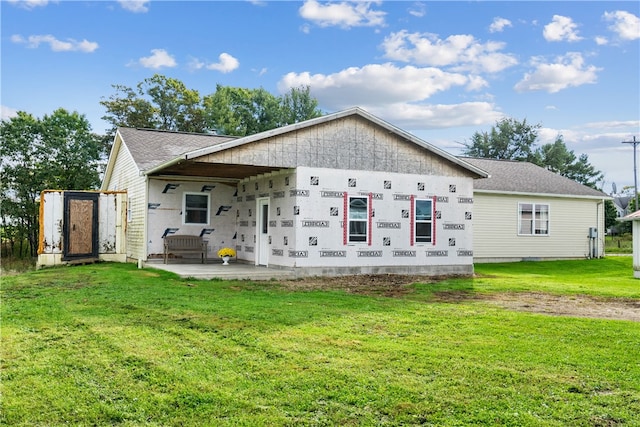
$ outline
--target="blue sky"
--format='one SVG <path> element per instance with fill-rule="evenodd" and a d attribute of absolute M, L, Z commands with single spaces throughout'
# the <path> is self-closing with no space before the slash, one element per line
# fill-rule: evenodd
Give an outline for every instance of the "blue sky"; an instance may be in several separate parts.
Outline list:
<path fill-rule="evenodd" d="M 539 142 L 547 143 L 562 135 L 567 146 L 577 154 L 587 153 L 592 164 L 605 173 L 604 191 L 610 192 L 615 181 L 618 190 L 633 183 L 633 146 L 620 142 L 640 138 L 640 1 L 545 2 L 541 1 L 450 2 L 248 1 L 91 1 L 5 0 L 1 2 L 1 95 L 2 119 L 22 110 L 40 117 L 60 107 L 86 115 L 96 133 L 103 133 L 108 126 L 101 119 L 105 112 L 99 101 L 115 93 L 112 84 L 133 86 L 156 73 L 179 79 L 202 95 L 213 93 L 217 84 L 253 88 L 262 87 L 276 95 L 306 84 L 327 113 L 357 105 L 389 122 L 457 155 L 475 131 L 487 131 L 503 116 L 542 125 Z"/>

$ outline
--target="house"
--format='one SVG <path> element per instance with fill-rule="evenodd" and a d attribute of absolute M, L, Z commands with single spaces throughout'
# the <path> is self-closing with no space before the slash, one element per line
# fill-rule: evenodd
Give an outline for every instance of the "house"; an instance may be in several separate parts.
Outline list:
<path fill-rule="evenodd" d="M 129 260 L 145 263 L 162 257 L 164 236 L 185 234 L 203 236 L 210 258 L 222 247 L 236 248 L 238 261 L 292 270 L 301 275 L 331 275 L 361 273 L 469 274 L 473 272 L 473 236 L 474 180 L 489 176 L 481 167 L 452 155 L 358 108 L 343 111 L 243 138 L 126 128 L 118 129 L 103 180 L 102 191 L 127 191 L 126 255 Z"/>
<path fill-rule="evenodd" d="M 461 158 L 466 162 L 486 171 L 491 177 L 474 180 L 474 243 L 473 248 L 475 262 L 488 262 L 601 257 L 604 253 L 604 201 L 611 198 L 603 193 L 528 162 L 470 158 Z"/>

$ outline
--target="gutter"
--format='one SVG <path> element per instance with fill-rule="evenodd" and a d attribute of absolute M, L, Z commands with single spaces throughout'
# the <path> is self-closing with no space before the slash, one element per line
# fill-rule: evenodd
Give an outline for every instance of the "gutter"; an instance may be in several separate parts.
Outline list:
<path fill-rule="evenodd" d="M 173 166 L 180 163 L 182 161 L 187 159 L 186 156 L 181 156 L 159 165 L 145 171 L 141 171 L 140 174 L 142 176 L 147 175 L 147 176 L 161 171 L 166 168 Z"/>

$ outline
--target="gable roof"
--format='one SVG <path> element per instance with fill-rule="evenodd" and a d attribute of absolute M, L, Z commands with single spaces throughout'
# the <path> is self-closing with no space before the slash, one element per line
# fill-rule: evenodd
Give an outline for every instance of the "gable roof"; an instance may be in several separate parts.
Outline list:
<path fill-rule="evenodd" d="M 145 172 L 172 161 L 178 157 L 183 158 L 185 154 L 203 148 L 219 145 L 237 137 L 208 134 L 202 134 L 148 129 L 118 128 L 117 132 L 128 149 L 138 168 L 141 172 Z"/>
<path fill-rule="evenodd" d="M 215 169 L 198 164 L 197 159 L 204 156 L 261 141 L 276 136 L 297 131 L 352 116 L 357 116 L 375 124 L 409 142 L 439 157 L 464 170 L 475 178 L 489 176 L 485 171 L 423 140 L 374 116 L 362 109 L 357 107 L 252 135 L 244 137 L 238 137 L 145 129 L 119 128 L 116 137 L 105 176 L 108 176 L 112 167 L 113 157 L 121 145 L 126 146 L 141 174 L 147 175 L 164 173 L 194 175 L 215 173 L 217 177 L 226 177 L 236 179 L 281 169 L 281 165 L 228 164 L 216 163 Z"/>
<path fill-rule="evenodd" d="M 422 148 L 474 174 L 479 177 L 488 177 L 487 173 L 483 170 L 407 132 L 369 113 L 363 109 L 358 107 L 354 107 L 349 109 L 334 113 L 297 123 L 229 141 L 217 145 L 195 150 L 186 154 L 186 160 L 193 159 L 228 149 L 237 147 L 257 141 L 276 136 L 296 131 L 352 116 L 358 116 L 381 127 Z"/>
<path fill-rule="evenodd" d="M 551 195 L 559 197 L 568 197 L 610 199 L 606 194 L 555 173 L 529 162 L 478 158 L 463 158 L 468 162 L 490 173 L 490 178 L 479 179 L 474 181 L 474 192 L 487 193 L 501 193 L 535 195 Z"/>

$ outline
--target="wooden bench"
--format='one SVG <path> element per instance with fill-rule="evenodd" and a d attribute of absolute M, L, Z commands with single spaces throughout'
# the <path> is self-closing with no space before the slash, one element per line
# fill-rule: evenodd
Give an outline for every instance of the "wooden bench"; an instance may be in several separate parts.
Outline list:
<path fill-rule="evenodd" d="M 175 254 L 175 253 L 190 254 L 201 254 L 201 264 L 207 259 L 207 244 L 201 236 L 189 235 L 170 235 L 164 237 L 164 264 L 167 264 L 168 256 L 170 253 Z"/>

